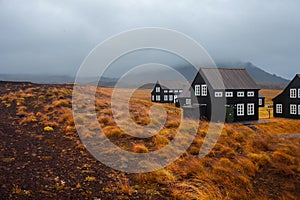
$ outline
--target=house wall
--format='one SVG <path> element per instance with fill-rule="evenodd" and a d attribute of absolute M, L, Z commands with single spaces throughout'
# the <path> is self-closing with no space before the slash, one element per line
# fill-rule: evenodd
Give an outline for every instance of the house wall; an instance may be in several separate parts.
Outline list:
<path fill-rule="evenodd" d="M 230 97 L 226 97 L 226 105 L 232 105 L 234 109 L 234 122 L 241 121 L 259 120 L 259 116 L 258 95 L 259 90 L 258 89 L 248 90 L 230 90 L 220 91 L 214 90 L 208 87 L 207 96 L 201 96 L 201 90 L 200 92 L 200 96 L 196 96 L 195 93 L 195 86 L 199 84 L 201 89 L 201 85 L 205 84 L 205 82 L 201 75 L 198 73 L 195 79 L 192 84 L 192 88 L 190 89 L 192 97 L 192 100 L 194 104 L 203 105 L 201 106 L 206 105 L 206 109 L 202 108 L 201 117 L 205 117 L 209 120 L 211 120 L 211 116 L 212 104 L 211 102 L 217 102 L 219 97 L 215 97 L 215 92 L 222 92 L 222 97 L 224 98 L 226 92 L 232 92 L 234 96 Z M 237 105 L 239 104 L 243 104 L 244 106 L 244 114 L 240 116 L 237 113 Z M 252 115 L 248 115 L 248 104 L 254 104 L 254 114 Z M 237 97 L 237 92 L 244 92 L 244 97 Z M 249 92 L 254 92 L 254 96 L 252 97 L 248 97 L 247 93 Z M 210 92 L 213 92 L 212 97 L 213 99 L 211 100 Z M 214 104 L 217 105 L 219 104 Z"/>
<path fill-rule="evenodd" d="M 285 89 L 282 93 L 273 99 L 273 113 L 274 117 L 279 117 L 296 119 L 300 119 L 300 91 L 299 93 L 300 87 L 300 79 L 297 75 Z M 290 110 L 290 106 L 291 104 L 296 105 L 296 114 L 291 114 Z M 296 89 L 296 98 L 291 98 L 290 95 L 290 89 Z M 282 106 L 282 113 L 278 113 L 277 110 L 277 104 L 281 104 Z"/>

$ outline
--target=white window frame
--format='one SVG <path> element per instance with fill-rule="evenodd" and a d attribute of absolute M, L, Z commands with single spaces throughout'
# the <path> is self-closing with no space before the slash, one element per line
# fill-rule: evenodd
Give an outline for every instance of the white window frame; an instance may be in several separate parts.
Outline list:
<path fill-rule="evenodd" d="M 300 98 L 300 87 L 298 90 L 298 98 Z"/>
<path fill-rule="evenodd" d="M 194 88 L 195 90 L 194 89 L 195 95 L 196 96 L 200 96 L 200 85 L 198 84 L 194 86 L 196 87 Z"/>
<path fill-rule="evenodd" d="M 179 93 L 182 93 L 184 91 L 181 89 L 180 88 Z"/>
<path fill-rule="evenodd" d="M 164 93 L 168 93 L 168 90 L 164 90 Z"/>
<path fill-rule="evenodd" d="M 254 97 L 255 95 L 254 91 L 248 91 L 247 93 L 247 97 Z"/>
<path fill-rule="evenodd" d="M 233 92 L 225 92 L 225 97 L 233 97 Z"/>
<path fill-rule="evenodd" d="M 244 97 L 244 92 L 242 91 L 238 92 L 237 93 L 237 97 Z"/>
<path fill-rule="evenodd" d="M 152 95 L 152 101 L 155 101 L 155 95 Z"/>
<path fill-rule="evenodd" d="M 207 86 L 208 85 L 205 84 L 201 85 L 201 96 L 207 96 Z"/>
<path fill-rule="evenodd" d="M 290 98 L 297 98 L 296 89 L 295 88 L 291 88 L 290 91 Z"/>
<path fill-rule="evenodd" d="M 173 101 L 173 95 L 169 95 L 169 101 Z"/>
<path fill-rule="evenodd" d="M 174 93 L 178 93 L 178 90 L 174 90 Z"/>
<path fill-rule="evenodd" d="M 298 115 L 300 115 L 300 105 L 298 105 Z"/>
<path fill-rule="evenodd" d="M 160 95 L 156 95 L 156 101 L 160 101 Z"/>
<path fill-rule="evenodd" d="M 260 97 L 258 100 L 259 100 L 258 105 L 259 103 L 259 106 L 263 105 L 263 101 Z"/>
<path fill-rule="evenodd" d="M 160 87 L 156 87 L 156 92 L 159 93 L 160 93 Z"/>
<path fill-rule="evenodd" d="M 253 103 L 248 103 L 247 106 L 247 115 L 254 115 L 255 113 L 255 104 Z"/>
<path fill-rule="evenodd" d="M 186 104 L 189 105 L 191 105 L 191 99 L 187 98 L 186 100 Z"/>
<path fill-rule="evenodd" d="M 282 114 L 282 104 L 276 104 L 276 113 L 281 114 Z"/>
<path fill-rule="evenodd" d="M 168 101 L 168 95 L 164 95 L 164 101 Z"/>
<path fill-rule="evenodd" d="M 223 96 L 223 92 L 217 91 L 219 92 L 215 92 L 215 97 L 222 97 Z"/>
<path fill-rule="evenodd" d="M 169 90 L 169 92 L 173 92 L 173 90 Z"/>
<path fill-rule="evenodd" d="M 295 104 L 290 104 L 290 114 L 292 115 L 296 115 L 297 113 L 297 105 Z"/>
<path fill-rule="evenodd" d="M 244 104 L 237 104 L 237 116 L 244 116 Z"/>

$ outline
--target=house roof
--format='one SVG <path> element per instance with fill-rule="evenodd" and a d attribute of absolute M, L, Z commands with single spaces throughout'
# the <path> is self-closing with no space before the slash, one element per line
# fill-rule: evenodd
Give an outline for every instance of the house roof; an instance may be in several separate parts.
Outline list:
<path fill-rule="evenodd" d="M 256 83 L 246 70 L 247 69 L 239 69 L 233 68 L 235 69 L 227 68 L 202 68 L 198 71 L 209 84 L 213 89 L 259 89 L 258 85 Z"/>

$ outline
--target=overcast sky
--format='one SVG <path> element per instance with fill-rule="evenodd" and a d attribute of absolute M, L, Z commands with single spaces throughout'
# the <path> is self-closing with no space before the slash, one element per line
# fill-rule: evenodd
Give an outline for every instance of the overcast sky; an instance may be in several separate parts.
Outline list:
<path fill-rule="evenodd" d="M 182 1 L 144 0 L 104 0 L 86 1 L 64 0 L 35 1 L 25 0 L 0 0 L 0 73 L 27 73 L 42 74 L 49 73 L 53 74 L 74 75 L 85 57 L 96 45 L 111 35 L 133 28 L 154 26 L 172 29 L 182 32 L 192 37 L 204 47 L 216 62 L 229 61 L 249 61 L 269 72 L 277 74 L 286 78 L 292 78 L 296 73 L 300 73 L 300 0 L 252 0 L 248 1 L 234 0 L 186 0 Z"/>

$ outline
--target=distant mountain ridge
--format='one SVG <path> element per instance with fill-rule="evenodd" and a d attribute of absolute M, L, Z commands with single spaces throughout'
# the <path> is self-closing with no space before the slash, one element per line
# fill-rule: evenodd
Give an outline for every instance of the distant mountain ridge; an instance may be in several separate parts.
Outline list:
<path fill-rule="evenodd" d="M 261 88 L 279 89 L 283 89 L 290 81 L 274 74 L 271 74 L 254 65 L 250 62 L 237 62 L 235 63 L 217 63 L 217 66 L 221 68 L 245 68 L 252 77 Z M 36 83 L 53 83 L 57 84 L 70 83 L 74 83 L 75 77 L 64 75 L 39 75 L 5 74 L 0 74 L 0 80 L 7 81 L 28 81 Z M 99 84 L 96 76 L 94 77 L 87 77 L 83 78 L 80 82 L 87 84 L 96 85 L 100 85 L 104 87 L 113 87 L 116 83 L 118 79 L 116 78 L 102 77 Z M 149 82 L 153 82 L 154 83 L 158 80 L 171 80 L 172 76 L 165 76 L 169 72 L 161 71 L 154 71 L 144 75 L 142 74 L 137 74 L 136 77 L 142 77 L 146 79 L 149 78 Z M 192 81 L 196 75 L 196 71 L 193 67 L 189 66 L 176 66 L 176 70 L 185 77 L 188 81 Z M 131 82 L 123 85 L 124 86 L 131 87 L 135 82 L 134 77 Z M 151 78 L 154 80 L 150 80 Z"/>
<path fill-rule="evenodd" d="M 255 81 L 261 88 L 268 89 L 283 89 L 289 82 L 290 81 L 274 74 L 271 74 L 258 67 L 254 65 L 250 62 L 237 62 L 235 63 L 218 63 L 216 64 L 218 68 L 245 68 L 247 71 Z M 176 69 L 181 73 L 189 80 L 193 80 L 196 74 L 196 70 L 192 67 L 191 67 L 183 66 L 185 67 L 180 67 Z"/>

